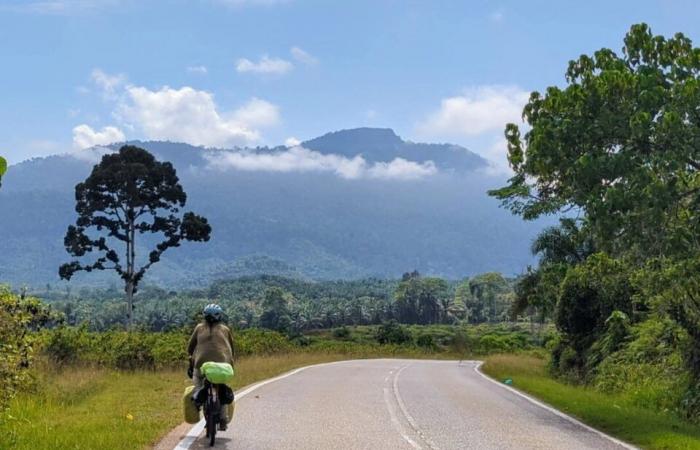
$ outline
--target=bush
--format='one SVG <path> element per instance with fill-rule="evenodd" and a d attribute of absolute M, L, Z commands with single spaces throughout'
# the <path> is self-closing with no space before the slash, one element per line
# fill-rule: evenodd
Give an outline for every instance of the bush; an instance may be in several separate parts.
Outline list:
<path fill-rule="evenodd" d="M 33 360 L 36 337 L 33 332 L 55 319 L 48 308 L 35 298 L 25 298 L 12 294 L 8 288 L 0 286 L 0 379 L 2 383 L 2 394 L 0 394 L 0 414 L 6 409 L 18 390 L 28 385 L 31 379 L 28 370 Z"/>
<path fill-rule="evenodd" d="M 44 344 L 44 352 L 53 363 L 60 365 L 77 362 L 88 347 L 88 339 L 86 330 L 83 326 L 79 328 L 62 326 L 53 330 L 47 334 Z"/>
<path fill-rule="evenodd" d="M 375 338 L 378 343 L 383 345 L 386 344 L 407 344 L 412 342 L 412 336 L 405 327 L 401 325 L 395 320 L 392 320 L 381 325 L 377 330 Z"/>
<path fill-rule="evenodd" d="M 341 327 L 333 329 L 332 333 L 332 337 L 340 339 L 345 339 L 349 338 L 351 333 L 348 327 L 344 326 Z"/>
<path fill-rule="evenodd" d="M 432 349 L 430 350 L 437 348 L 435 341 L 432 335 L 428 334 L 423 334 L 418 336 L 416 340 L 416 344 L 420 347 L 427 349 Z"/>

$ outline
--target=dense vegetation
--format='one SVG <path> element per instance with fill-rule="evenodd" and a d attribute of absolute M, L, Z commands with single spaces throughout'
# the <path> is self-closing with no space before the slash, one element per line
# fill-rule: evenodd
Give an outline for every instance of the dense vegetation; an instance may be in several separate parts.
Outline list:
<path fill-rule="evenodd" d="M 457 282 L 431 277 L 424 277 L 414 272 L 405 274 L 401 280 L 386 280 L 373 278 L 349 281 L 329 281 L 315 282 L 277 276 L 245 277 L 215 282 L 207 289 L 183 291 L 168 291 L 154 286 L 144 286 L 136 297 L 135 324 L 143 330 L 158 331 L 178 330 L 195 322 L 202 307 L 211 302 L 220 303 L 226 310 L 231 324 L 238 328 L 262 327 L 292 335 L 314 329 L 353 325 L 380 324 L 393 319 L 408 324 L 498 323 L 510 320 L 510 313 L 514 296 L 512 288 L 513 281 L 494 273 L 483 274 Z M 69 325 L 86 324 L 90 330 L 106 330 L 125 326 L 123 293 L 114 286 L 108 289 L 82 288 L 76 291 L 54 289 L 48 284 L 44 289 L 33 290 L 32 294 L 48 302 L 54 309 L 63 313 Z"/>
<path fill-rule="evenodd" d="M 645 24 L 633 26 L 625 38 L 622 55 L 603 48 L 591 56 L 584 55 L 569 64 L 565 88 L 551 87 L 543 94 L 533 92 L 523 114 L 529 128 L 523 136 L 513 123 L 506 128 L 510 163 L 515 173 L 508 186 L 490 193 L 527 220 L 549 213 L 565 213 L 560 225 L 543 232 L 532 247 L 540 257 L 539 265 L 519 280 L 516 287 L 516 311 L 532 309 L 553 318 L 561 336 L 552 348 L 551 371 L 560 377 L 589 384 L 607 393 L 635 393 L 636 402 L 649 407 L 673 411 L 697 421 L 700 417 L 700 239 L 700 111 L 700 51 L 681 33 L 669 39 L 654 35 Z"/>

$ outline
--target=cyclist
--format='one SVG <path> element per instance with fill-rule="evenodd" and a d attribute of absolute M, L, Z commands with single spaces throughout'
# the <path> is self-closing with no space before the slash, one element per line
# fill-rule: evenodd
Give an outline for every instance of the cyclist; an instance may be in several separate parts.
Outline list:
<path fill-rule="evenodd" d="M 203 311 L 204 321 L 196 326 L 188 344 L 188 353 L 190 357 L 190 372 L 195 388 L 195 392 L 199 391 L 204 385 L 204 377 L 200 371 L 200 367 L 206 362 L 227 363 L 233 365 L 234 354 L 233 349 L 233 339 L 231 331 L 223 322 L 224 310 L 217 304 L 208 304 Z M 228 421 L 226 408 L 222 405 L 220 416 L 219 430 L 226 430 Z"/>

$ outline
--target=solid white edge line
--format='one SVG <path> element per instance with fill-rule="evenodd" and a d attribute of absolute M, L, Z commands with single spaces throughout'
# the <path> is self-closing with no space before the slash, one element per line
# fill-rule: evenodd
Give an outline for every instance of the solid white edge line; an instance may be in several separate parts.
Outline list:
<path fill-rule="evenodd" d="M 355 361 L 358 360 L 344 360 L 334 362 L 311 365 L 298 368 L 273 378 L 268 379 L 257 383 L 239 392 L 235 392 L 234 395 L 235 399 L 238 400 L 244 397 L 248 394 L 265 385 L 288 377 L 305 370 L 311 368 Z M 198 423 L 194 424 L 192 428 L 188 432 L 174 448 L 173 450 L 188 450 L 205 428 L 205 420 L 201 419 Z"/>
<path fill-rule="evenodd" d="M 609 440 L 622 447 L 629 450 L 639 450 L 638 448 L 611 436 L 584 423 L 579 420 L 560 411 L 516 389 L 502 383 L 488 376 L 481 371 L 481 366 L 485 363 L 482 361 L 463 361 L 475 363 L 474 367 L 474 371 L 482 377 L 490 382 L 495 384 L 528 401 L 576 425 L 596 434 L 605 439 Z"/>

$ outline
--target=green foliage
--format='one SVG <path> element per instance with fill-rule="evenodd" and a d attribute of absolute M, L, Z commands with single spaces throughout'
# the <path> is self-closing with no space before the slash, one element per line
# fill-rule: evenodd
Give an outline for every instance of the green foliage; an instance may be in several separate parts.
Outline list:
<path fill-rule="evenodd" d="M 182 241 L 209 241 L 211 228 L 206 219 L 191 212 L 185 212 L 180 218 L 180 211 L 185 205 L 187 197 L 180 183 L 172 164 L 159 162 L 147 151 L 138 147 L 125 145 L 118 152 L 104 155 L 101 162 L 95 166 L 86 180 L 75 187 L 77 219 L 75 226 L 69 226 L 64 241 L 66 251 L 76 259 L 59 267 L 60 278 L 68 280 L 78 271 L 113 270 L 124 280 L 127 297 L 127 322 L 131 326 L 133 313 L 133 297 L 141 280 L 149 268 L 158 261 L 167 249 L 179 246 Z M 149 254 L 147 263 L 137 268 L 135 238 L 137 234 L 163 234 L 163 239 Z M 82 263 L 78 260 L 92 253 L 99 254 L 92 262 Z M 122 261 L 119 255 L 125 250 L 126 260 Z M 100 237 L 93 237 L 96 231 Z"/>
<path fill-rule="evenodd" d="M 3 392 L 0 396 L 0 415 L 4 412 L 8 405 L 19 389 L 26 386 L 30 381 L 29 369 L 34 359 L 34 348 L 36 344 L 35 331 L 40 328 L 58 319 L 48 308 L 35 298 L 27 298 L 11 293 L 7 287 L 0 286 L 0 378 L 3 384 Z"/>
<path fill-rule="evenodd" d="M 539 269 L 529 271 L 516 285 L 515 313 L 535 307 L 545 311 L 555 298 L 554 318 L 561 335 L 552 348 L 551 367 L 561 375 L 590 382 L 604 390 L 635 391 L 641 403 L 683 412 L 688 417 L 700 417 L 700 261 L 700 147 L 696 136 L 700 136 L 700 49 L 681 33 L 669 38 L 653 34 L 646 24 L 636 24 L 627 32 L 621 54 L 605 48 L 571 61 L 566 74 L 567 85 L 532 93 L 522 115 L 529 129 L 522 135 L 516 124 L 506 126 L 510 165 L 515 173 L 506 187 L 489 192 L 514 212 L 529 220 L 545 214 L 573 211 L 579 219 L 563 219 L 560 226 L 544 231 L 535 242 L 532 250 L 541 256 Z M 642 329 L 670 346 L 662 352 L 656 343 L 639 336 Z M 683 330 L 684 339 L 666 339 L 661 335 L 678 336 L 678 329 L 669 325 L 669 317 Z M 651 380 L 663 376 L 666 397 Z M 657 362 L 638 355 L 660 353 Z M 667 382 L 672 374 L 677 382 Z M 678 366 L 681 356 L 685 367 Z"/>
<path fill-rule="evenodd" d="M 392 320 L 383 324 L 378 328 L 375 336 L 376 340 L 379 344 L 396 344 L 398 345 L 412 343 L 413 338 L 406 328 L 394 320 Z"/>
<path fill-rule="evenodd" d="M 633 314 L 632 298 L 634 294 L 628 269 L 622 262 L 610 258 L 606 255 L 600 253 L 591 256 L 582 264 L 569 269 L 561 285 L 560 296 L 557 306 L 555 321 L 563 336 L 560 345 L 569 348 L 561 348 L 554 352 L 553 364 L 560 372 L 584 378 L 588 373 L 604 356 L 605 348 L 618 346 L 622 338 L 619 338 L 621 317 L 628 318 Z M 606 339 L 595 344 L 594 353 L 590 354 L 596 340 L 600 339 L 608 327 Z"/>
<path fill-rule="evenodd" d="M 3 175 L 6 173 L 8 164 L 7 165 L 7 161 L 1 156 L 0 157 L 0 187 Z"/>
<path fill-rule="evenodd" d="M 472 323 L 506 321 L 512 298 L 506 294 L 510 293 L 509 287 L 506 281 L 500 273 L 491 272 L 476 276 L 469 281 L 469 288 L 472 295 L 466 304 L 469 320 Z"/>
<path fill-rule="evenodd" d="M 429 324 L 442 323 L 447 316 L 451 300 L 449 293 L 449 286 L 446 281 L 438 278 L 421 276 L 416 272 L 404 274 L 404 275 L 394 294 L 396 315 L 397 319 L 403 323 Z"/>
<path fill-rule="evenodd" d="M 286 332 L 290 331 L 291 321 L 288 304 L 292 302 L 292 297 L 279 287 L 272 287 L 265 290 L 264 299 L 262 305 L 263 312 L 260 318 L 260 325 L 265 328 L 281 332 Z"/>
<path fill-rule="evenodd" d="M 339 339 L 345 339 L 349 338 L 351 334 L 350 330 L 347 326 L 344 326 L 333 329 L 332 334 L 333 337 Z"/>

